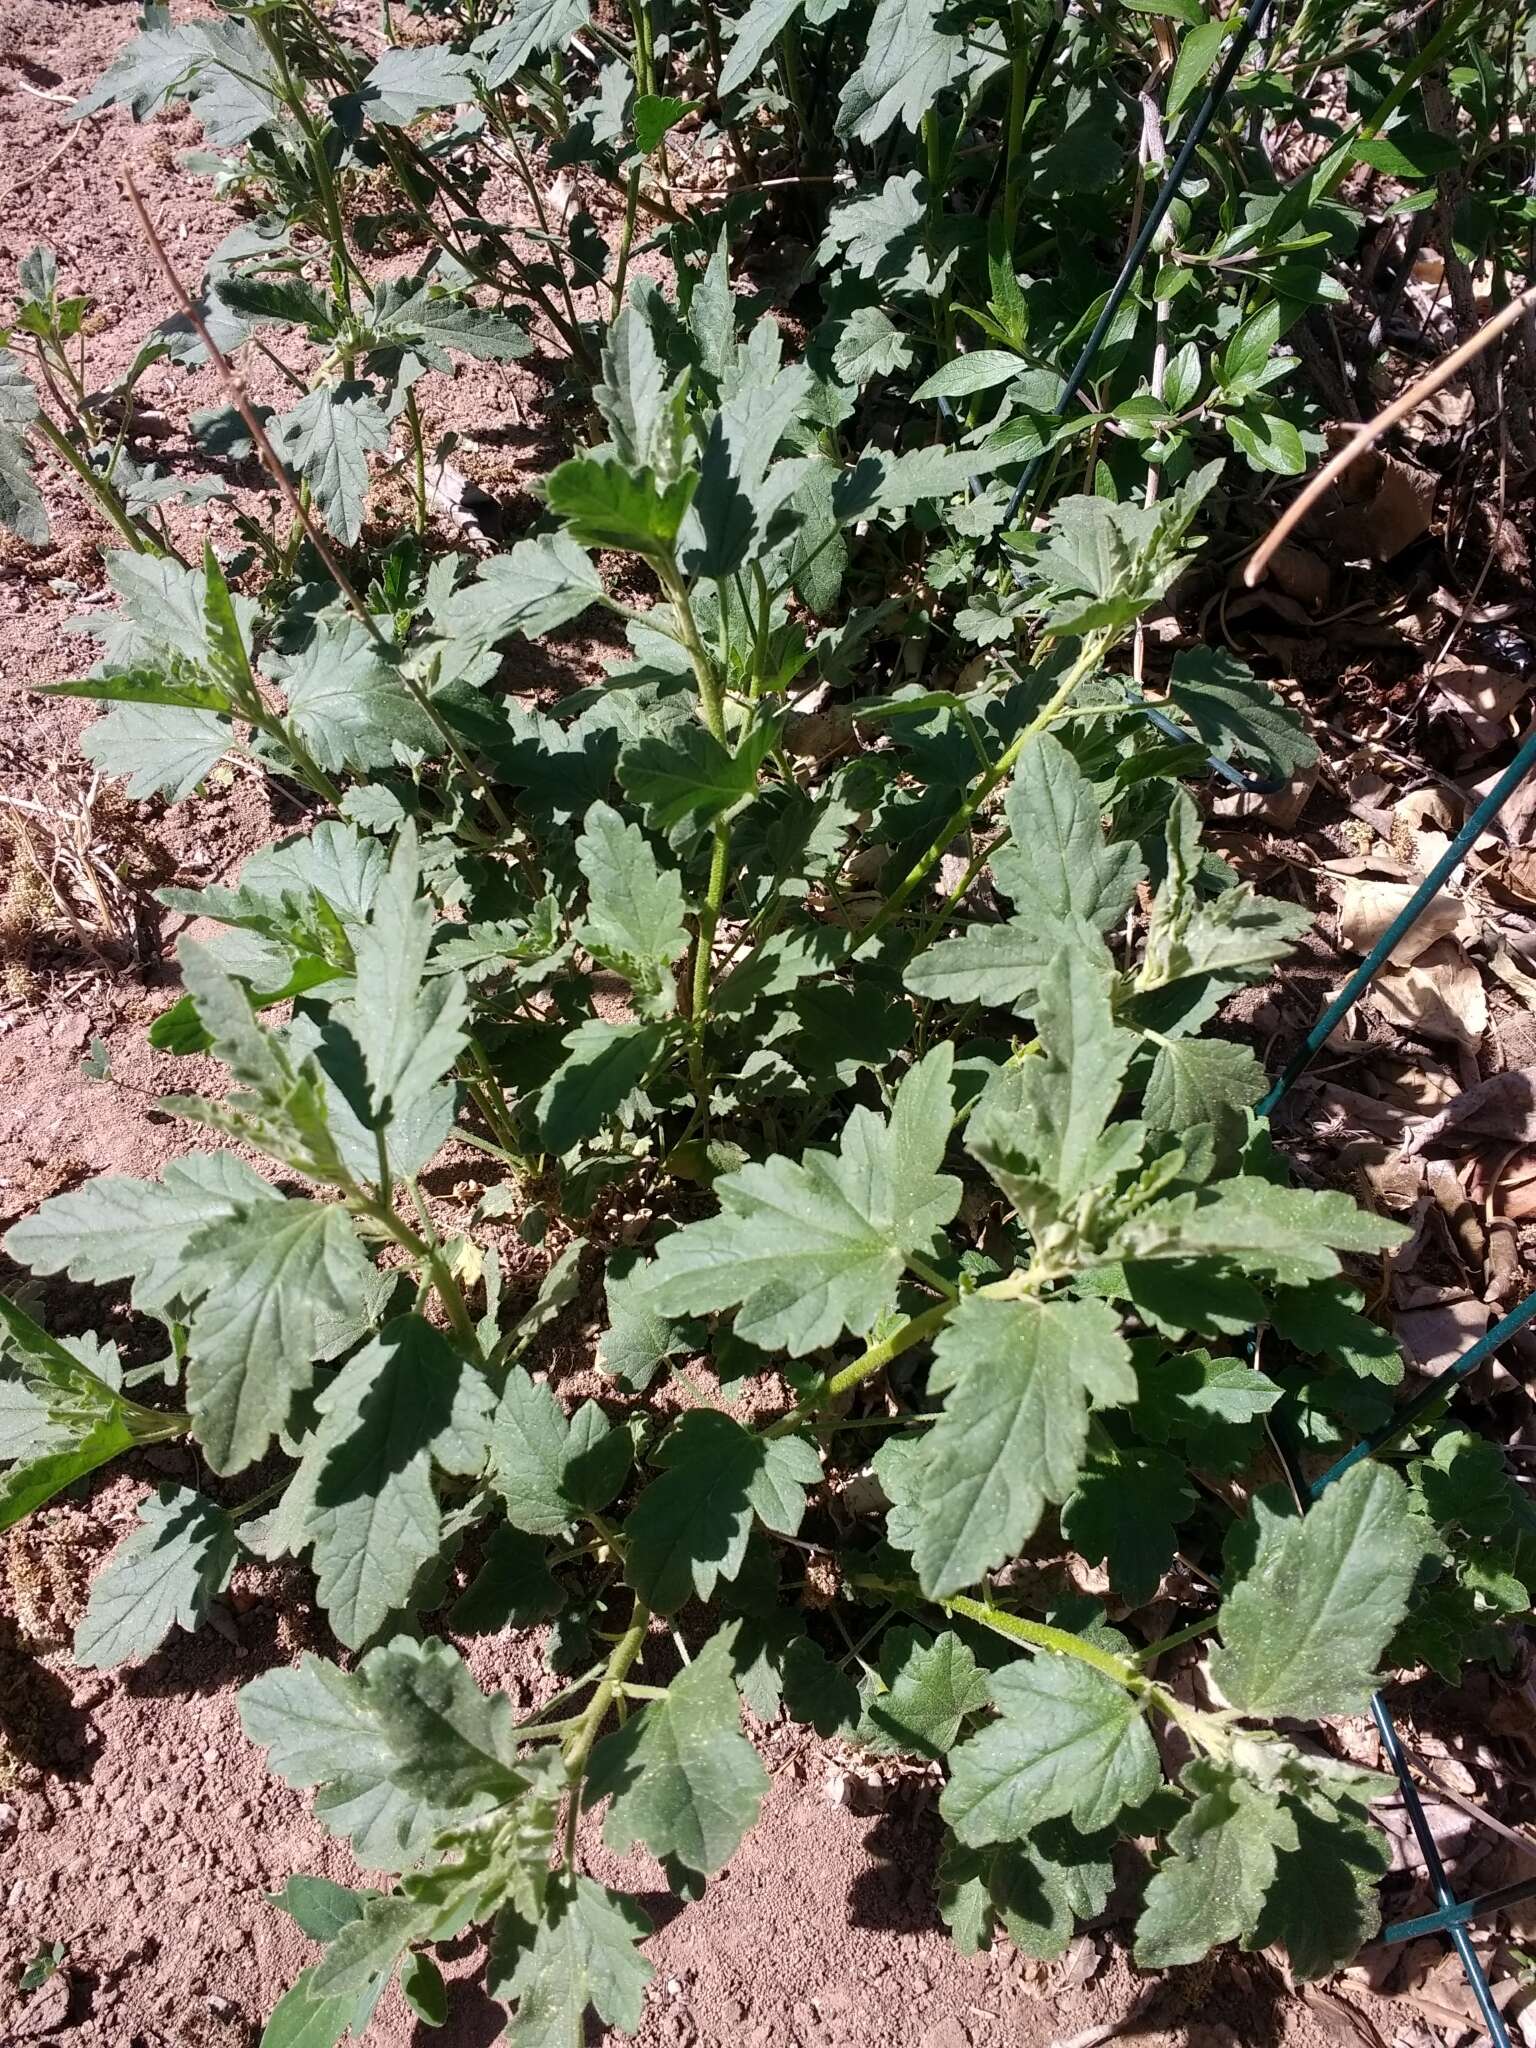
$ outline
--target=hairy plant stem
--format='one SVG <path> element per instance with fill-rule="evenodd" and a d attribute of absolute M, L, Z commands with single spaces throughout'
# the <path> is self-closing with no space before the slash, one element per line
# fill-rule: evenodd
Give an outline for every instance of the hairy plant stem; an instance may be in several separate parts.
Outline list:
<path fill-rule="evenodd" d="M 1019 159 L 1027 107 L 1025 96 L 1029 78 L 1028 19 L 1020 0 L 1012 0 L 1009 13 L 1010 91 L 1003 177 L 1003 207 L 1004 245 L 1010 267 L 1016 237 L 1022 192 L 1019 174 Z"/>
<path fill-rule="evenodd" d="M 499 829 L 510 843 L 516 836 L 516 826 L 496 795 L 488 779 L 474 763 L 426 690 L 407 671 L 403 664 L 394 670 L 402 685 L 437 732 L 454 761 L 489 810 Z"/>
<path fill-rule="evenodd" d="M 325 150 L 324 138 L 309 109 L 304 87 L 292 77 L 281 36 L 258 10 L 251 17 L 252 22 L 277 71 L 281 93 L 303 133 L 325 221 L 331 252 L 331 286 L 349 314 L 353 311 L 352 280 L 355 273 L 360 277 L 349 251 L 334 177 Z"/>
<path fill-rule="evenodd" d="M 1106 629 L 1087 638 L 1053 695 L 1032 721 L 1019 733 L 978 782 L 866 927 L 853 937 L 848 958 L 863 948 L 899 915 L 956 838 L 967 829 L 993 793 L 1008 776 L 1027 747 L 1062 714 L 1080 682 L 1100 664 L 1118 636 L 1118 629 Z"/>
<path fill-rule="evenodd" d="M 264 718 L 251 720 L 259 729 L 269 732 L 291 755 L 301 778 L 317 796 L 339 810 L 343 799 L 341 790 L 319 766 L 306 746 L 298 737 L 291 721 Z"/>
<path fill-rule="evenodd" d="M 839 1398 L 886 1367 L 899 1356 L 938 1331 L 956 1307 L 955 1299 L 946 1299 L 906 1322 L 890 1335 L 867 1348 L 860 1357 L 836 1373 L 762 1432 L 764 1438 L 773 1439 L 793 1433 L 823 1402 Z"/>
<path fill-rule="evenodd" d="M 477 1081 L 470 1084 L 475 1100 L 499 1144 L 508 1150 L 509 1156 L 516 1158 L 517 1135 L 507 1111 L 505 1095 L 479 1035 L 471 1034 L 467 1040 L 467 1050 L 476 1070 Z"/>
<path fill-rule="evenodd" d="M 45 413 L 40 411 L 28 424 L 71 471 L 133 552 L 170 556 L 186 566 L 184 560 L 172 547 L 137 526 L 111 483 L 96 473 Z"/>
<path fill-rule="evenodd" d="M 636 1595 L 628 1628 L 615 1644 L 603 1674 L 566 1747 L 564 1754 L 569 1799 L 564 1836 L 564 1864 L 568 1870 L 574 1863 L 577 1831 L 581 1808 L 581 1785 L 585 1768 L 603 1722 L 643 1644 L 650 1620 L 650 1611 Z"/>
<path fill-rule="evenodd" d="M 967 1596 L 954 1595 L 935 1603 L 950 1614 L 963 1616 L 1011 1640 L 1082 1662 L 1125 1689 L 1135 1700 L 1177 1725 L 1199 1749 L 1220 1759 L 1231 1754 L 1232 1741 L 1226 1717 L 1186 1706 L 1167 1688 L 1141 1670 L 1135 1660 L 1121 1656 L 1068 1631 L 1026 1619 Z"/>
<path fill-rule="evenodd" d="M 1005 1637 L 1081 1661 L 1140 1697 L 1156 1685 L 1129 1660 L 1068 1631 L 1031 1621 L 966 1596 L 956 1595 L 937 1603 L 950 1613 L 962 1615 Z"/>
<path fill-rule="evenodd" d="M 704 1057 L 704 1034 L 708 1016 L 714 940 L 729 878 L 730 825 L 723 817 L 714 821 L 710 872 L 695 931 L 692 955 L 686 979 L 690 994 L 691 1037 L 689 1051 L 690 1079 L 701 1116 L 706 1115 L 707 1078 Z M 727 741 L 722 694 L 693 612 L 686 586 L 674 558 L 657 563 L 658 577 L 676 615 L 682 644 L 687 651 L 698 687 L 703 718 L 708 731 L 723 747 Z"/>
<path fill-rule="evenodd" d="M 641 96 L 652 96 L 657 92 L 654 61 L 654 33 L 649 0 L 630 0 L 630 12 L 635 38 L 635 44 L 633 53 L 636 90 Z"/>
<path fill-rule="evenodd" d="M 418 537 L 425 536 L 428 523 L 424 429 L 415 395 L 412 391 L 407 394 L 405 412 L 412 444 L 413 460 L 413 518 L 414 530 Z"/>
<path fill-rule="evenodd" d="M 373 1221 L 425 1268 L 448 1316 L 455 1333 L 477 1358 L 481 1353 L 478 1331 L 457 1281 L 442 1255 L 440 1247 L 430 1243 L 411 1228 L 386 1201 L 359 1193 L 352 1203 L 357 1212 Z"/>
<path fill-rule="evenodd" d="M 628 173 L 625 191 L 625 207 L 621 236 L 610 301 L 609 316 L 610 325 L 617 319 L 622 306 L 635 228 L 642 166 L 637 163 Z"/>
<path fill-rule="evenodd" d="M 284 501 L 298 521 L 345 601 L 378 648 L 388 654 L 389 645 L 310 513 L 276 451 L 238 376 L 209 330 L 207 323 L 179 276 L 154 225 L 130 171 L 122 171 L 123 184 L 152 253 L 180 309 L 191 324 L 252 439 L 257 453 Z"/>
<path fill-rule="evenodd" d="M 927 1259 L 915 1252 L 908 1252 L 906 1262 L 909 1270 L 952 1303 L 959 1299 L 959 1291 L 953 1283 Z"/>

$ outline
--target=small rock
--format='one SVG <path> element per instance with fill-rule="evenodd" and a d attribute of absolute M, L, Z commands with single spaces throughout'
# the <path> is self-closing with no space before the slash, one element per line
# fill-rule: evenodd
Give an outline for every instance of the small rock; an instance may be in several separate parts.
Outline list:
<path fill-rule="evenodd" d="M 942 2021 L 924 2033 L 921 2039 L 920 2048 L 973 2048 L 971 2034 L 958 2019 L 950 2018 Z"/>
<path fill-rule="evenodd" d="M 29 2040 L 47 2035 L 68 2024 L 71 1989 L 71 1979 L 68 1970 L 60 1969 L 40 1987 L 21 2001 L 10 2020 L 10 2039 Z"/>

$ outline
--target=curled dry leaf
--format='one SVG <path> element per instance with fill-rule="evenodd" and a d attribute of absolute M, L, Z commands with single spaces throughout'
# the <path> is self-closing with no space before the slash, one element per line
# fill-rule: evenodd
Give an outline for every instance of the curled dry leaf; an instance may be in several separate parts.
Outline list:
<path fill-rule="evenodd" d="M 1435 478 L 1429 471 L 1373 449 L 1362 454 L 1341 477 L 1321 522 L 1328 536 L 1352 558 L 1363 554 L 1380 563 L 1391 559 L 1429 530 L 1435 495 Z M 1336 423 L 1325 428 L 1331 450 L 1349 439 L 1355 430 L 1353 423 Z"/>
<path fill-rule="evenodd" d="M 1454 938 L 1444 937 L 1418 955 L 1409 965 L 1388 965 L 1371 985 L 1370 1000 L 1374 1008 L 1389 1022 L 1422 1036 L 1476 1050 L 1488 1028 L 1488 1005 L 1480 974 L 1463 947 Z"/>
<path fill-rule="evenodd" d="M 1317 784 L 1318 764 L 1314 761 L 1303 767 L 1279 790 L 1271 792 L 1242 792 L 1216 799 L 1211 808 L 1214 816 L 1260 821 L 1281 832 L 1289 831 L 1297 824 Z"/>
<path fill-rule="evenodd" d="M 1426 1121 L 1410 1138 L 1404 1148 L 1407 1153 L 1421 1153 L 1431 1148 L 1462 1151 L 1490 1141 L 1505 1146 L 1528 1142 L 1536 1145 L 1536 1067 L 1523 1067 L 1496 1074 L 1462 1092 L 1448 1107 Z"/>
<path fill-rule="evenodd" d="M 1345 879 L 1339 913 L 1340 940 L 1354 952 L 1367 953 L 1380 939 L 1414 895 L 1414 883 L 1392 882 L 1365 876 L 1351 876 Z M 1391 958 L 1394 965 L 1409 965 L 1432 946 L 1456 931 L 1464 916 L 1463 902 L 1446 889 L 1440 891 L 1394 948 Z"/>
<path fill-rule="evenodd" d="M 1410 1361 L 1421 1373 L 1432 1374 L 1448 1368 L 1474 1342 L 1486 1332 L 1491 1313 L 1481 1301 L 1463 1300 L 1399 1313 L 1395 1319 L 1395 1331 Z"/>
<path fill-rule="evenodd" d="M 1488 751 L 1508 737 L 1510 717 L 1531 692 L 1528 680 L 1515 673 L 1480 665 L 1438 669 L 1431 678 L 1437 693 L 1462 720 L 1478 750 Z"/>

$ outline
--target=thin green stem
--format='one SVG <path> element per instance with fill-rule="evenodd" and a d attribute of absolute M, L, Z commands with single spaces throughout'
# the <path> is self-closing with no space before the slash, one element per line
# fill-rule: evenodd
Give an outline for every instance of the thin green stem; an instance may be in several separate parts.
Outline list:
<path fill-rule="evenodd" d="M 339 810 L 343 799 L 342 791 L 321 768 L 297 733 L 291 721 L 262 717 L 251 721 L 278 741 L 290 754 L 302 780 L 321 798 Z"/>
<path fill-rule="evenodd" d="M 1151 1663 L 1165 1653 L 1208 1634 L 1218 1626 L 1219 1616 L 1209 1615 L 1146 1646 L 1136 1653 L 1136 1663 L 1141 1664 Z"/>
<path fill-rule="evenodd" d="M 1133 1662 L 1068 1631 L 1026 1619 L 960 1594 L 938 1603 L 949 1613 L 962 1615 L 1007 1638 L 1083 1662 L 1140 1697 L 1155 1685 Z"/>
<path fill-rule="evenodd" d="M 363 281 L 348 247 L 337 190 L 325 147 L 324 138 L 309 109 L 304 87 L 292 77 L 281 35 L 258 11 L 252 17 L 252 23 L 274 62 L 282 97 L 293 113 L 305 139 L 317 190 L 325 217 L 332 258 L 332 287 L 350 315 L 353 308 L 352 281 L 354 275 Z"/>
<path fill-rule="evenodd" d="M 616 320 L 622 307 L 635 229 L 642 167 L 638 162 L 629 171 L 626 183 L 625 209 L 610 301 L 609 324 Z"/>
<path fill-rule="evenodd" d="M 1010 90 L 1003 181 L 1004 248 L 1011 267 L 1021 198 L 1019 159 L 1025 120 L 1029 62 L 1027 49 L 1028 23 L 1021 0 L 1013 0 L 1009 16 Z"/>
<path fill-rule="evenodd" d="M 1026 1619 L 960 1594 L 936 1603 L 948 1613 L 961 1615 L 1008 1639 L 1082 1662 L 1122 1687 L 1146 1708 L 1154 1709 L 1179 1727 L 1201 1749 L 1217 1758 L 1230 1754 L 1231 1740 L 1225 1717 L 1185 1706 L 1167 1688 L 1139 1669 L 1135 1661 L 1119 1656 L 1075 1634 Z"/>
<path fill-rule="evenodd" d="M 628 1628 L 615 1644 L 602 1677 L 567 1746 L 564 1757 L 569 1796 L 564 1843 L 564 1863 L 568 1869 L 573 1865 L 581 1806 L 581 1786 L 586 1764 L 603 1722 L 643 1644 L 651 1616 L 645 1604 L 636 1595 Z"/>
<path fill-rule="evenodd" d="M 182 561 L 174 549 L 138 527 L 127 512 L 114 487 L 95 473 L 46 414 L 40 412 L 29 424 L 74 474 L 133 552 L 166 555 Z"/>
<path fill-rule="evenodd" d="M 414 390 L 407 394 L 405 412 L 412 444 L 413 464 L 414 529 L 418 537 L 425 535 L 428 523 L 424 429 Z"/>
<path fill-rule="evenodd" d="M 692 965 L 691 1012 L 695 1041 L 701 1041 L 708 1014 L 715 935 L 729 877 L 730 825 L 721 817 L 714 822 L 711 864 L 704 901 L 700 912 Z"/>
<path fill-rule="evenodd" d="M 1027 747 L 1060 716 L 1081 681 L 1102 661 L 1117 634 L 1106 630 L 1087 639 L 1050 700 L 1015 738 L 975 786 L 874 917 L 854 938 L 848 954 L 857 953 L 899 916 L 955 839 L 965 831 L 996 789 L 1010 773 Z"/>
<path fill-rule="evenodd" d="M 960 1291 L 941 1271 L 922 1255 L 915 1252 L 907 1252 L 906 1264 L 913 1273 L 951 1302 L 958 1301 Z"/>
<path fill-rule="evenodd" d="M 359 1213 L 371 1219 L 426 1269 L 456 1334 L 475 1355 L 481 1353 L 478 1332 L 458 1284 L 440 1249 L 412 1230 L 389 1204 L 380 1198 L 361 1196 L 354 1202 Z"/>
<path fill-rule="evenodd" d="M 859 1358 L 827 1379 L 820 1389 L 807 1396 L 762 1432 L 764 1438 L 773 1439 L 793 1433 L 822 1403 L 839 1398 L 886 1367 L 898 1357 L 937 1332 L 953 1312 L 956 1301 L 947 1298 L 905 1323 L 889 1336 L 868 1348 Z"/>

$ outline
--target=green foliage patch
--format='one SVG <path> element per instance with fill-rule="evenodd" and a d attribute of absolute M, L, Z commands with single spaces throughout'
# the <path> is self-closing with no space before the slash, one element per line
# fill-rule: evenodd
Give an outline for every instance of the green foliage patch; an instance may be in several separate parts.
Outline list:
<path fill-rule="evenodd" d="M 226 759 L 280 782 L 308 819 L 223 886 L 162 896 L 217 932 L 178 949 L 184 991 L 150 1032 L 166 1054 L 212 1053 L 227 1081 L 167 1106 L 238 1147 L 194 1152 L 153 1181 L 104 1177 L 43 1204 L 4 1245 L 30 1274 L 123 1290 L 164 1354 L 141 1369 L 0 1299 L 0 1522 L 10 1523 L 135 1446 L 190 1434 L 216 1484 L 159 1488 L 95 1582 L 75 1650 L 92 1667 L 141 1659 L 204 1618 L 244 1559 L 305 1560 L 346 1662 L 309 1656 L 244 1688 L 244 1729 L 381 1887 L 295 1877 L 275 1903 L 324 1948 L 267 2021 L 265 2048 L 322 2048 L 362 2029 L 392 1978 L 426 2026 L 447 2009 L 431 1947 L 480 1926 L 521 2048 L 579 2048 L 589 2017 L 633 2032 L 649 1976 L 640 1906 L 581 1867 L 584 1809 L 616 1853 L 648 1848 L 686 1897 L 735 1854 L 767 1786 L 741 1704 L 944 1775 L 939 1902 L 958 1943 L 1055 1956 L 1124 1878 L 1147 1967 L 1278 1943 L 1301 1978 L 1328 1974 L 1376 1931 L 1381 1782 L 1309 1735 L 1402 1666 L 1499 1657 L 1536 1584 L 1536 1522 L 1493 1445 L 1440 1423 L 1343 1477 L 1303 1519 L 1270 1446 L 1275 1411 L 1313 1470 L 1387 1416 L 1402 1362 L 1361 1292 L 1404 1230 L 1290 1174 L 1256 1115 L 1263 1066 L 1220 1022 L 1227 997 L 1269 976 L 1307 926 L 1204 845 L 1197 783 L 1208 750 L 1282 780 L 1315 754 L 1294 712 L 1229 651 L 1179 652 L 1152 727 L 1128 651 L 1265 475 L 1300 473 L 1323 443 L 1287 334 L 1340 297 L 1365 174 L 1410 210 L 1434 195 L 1411 62 L 1376 6 L 1314 9 L 1245 71 L 1076 407 L 1056 407 L 1157 159 L 1133 110 L 1151 61 L 1171 148 L 1231 25 L 1200 7 L 1070 14 L 1036 96 L 1025 93 L 1045 19 L 1027 0 L 753 0 L 734 16 L 636 1 L 622 30 L 578 0 L 421 0 L 439 36 L 363 51 L 314 0 L 224 1 L 194 24 L 157 8 L 75 113 L 191 104 L 209 139 L 197 166 L 248 210 L 198 283 L 200 323 L 164 322 L 108 396 L 81 369 L 86 310 L 37 251 L 0 348 L 0 517 L 31 544 L 47 538 L 40 464 L 67 474 L 116 529 L 93 666 L 60 689 L 103 705 L 85 748 L 137 797 L 190 803 Z M 267 435 L 305 516 L 273 526 L 237 513 L 240 553 L 181 552 L 204 487 L 141 465 L 127 424 L 144 370 L 260 351 L 276 330 L 299 347 Z M 541 481 L 533 530 L 489 554 L 456 553 L 432 519 L 434 378 L 533 356 L 553 383 L 567 451 Z M 558 1693 L 521 1724 L 434 1629 L 550 1624 Z M 523 686 L 523 653 L 592 613 L 614 636 L 602 679 L 549 704 Z M 446 1231 L 425 1179 L 457 1142 L 494 1178 L 476 1218 Z M 573 1401 L 540 1336 L 587 1317 L 605 1388 Z M 1524 247 L 1528 201 L 1476 188 L 1468 243 Z M 510 1284 L 493 1226 L 510 1215 L 551 1260 L 531 1303 Z M 1488 63 L 1470 38 L 1453 82 L 1460 121 L 1487 134 Z M 1319 146 L 1286 184 L 1251 137 L 1290 120 Z M 1096 1573 L 1091 1601 L 1021 1567 L 1067 1548 Z M 211 453 L 249 455 L 249 423 L 231 408 L 193 422 Z M 567 170 L 611 198 L 603 222 L 549 192 Z M 1040 456 L 1040 490 L 1009 520 L 1014 482 Z M 704 162 L 730 165 L 715 197 L 693 204 Z M 1326 122 L 1302 80 L 1340 77 Z M 1198 1641 L 1195 1691 L 1164 1659 Z"/>

